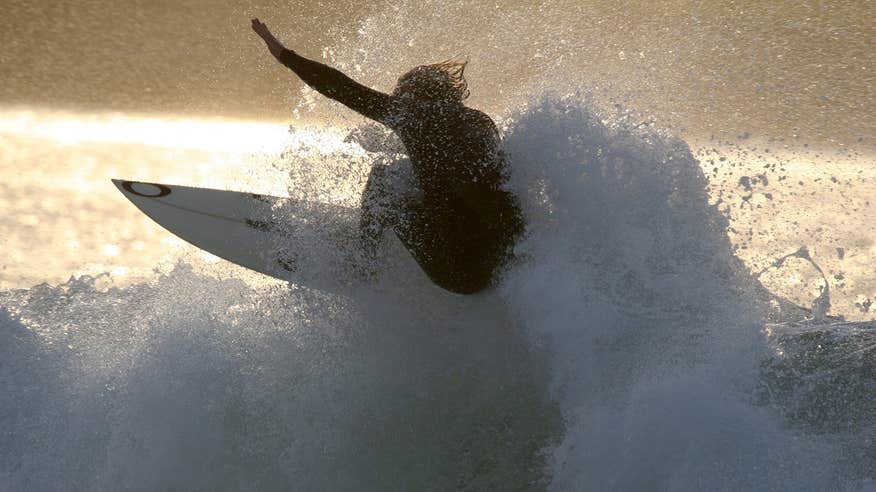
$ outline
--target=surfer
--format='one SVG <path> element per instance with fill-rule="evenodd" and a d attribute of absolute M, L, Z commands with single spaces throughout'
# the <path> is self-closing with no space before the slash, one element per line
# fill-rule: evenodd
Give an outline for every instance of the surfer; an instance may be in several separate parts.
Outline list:
<path fill-rule="evenodd" d="M 445 289 L 460 293 L 474 293 L 492 285 L 497 270 L 510 259 L 514 243 L 524 226 L 516 198 L 503 188 L 508 168 L 500 148 L 499 134 L 493 121 L 485 113 L 466 107 L 463 102 L 469 94 L 464 76 L 465 62 L 448 61 L 416 67 L 401 76 L 391 94 L 383 93 L 360 84 L 336 69 L 301 56 L 278 41 L 261 20 L 252 19 L 252 28 L 265 42 L 271 54 L 314 90 L 391 129 L 399 136 L 407 151 L 419 191 L 414 199 L 388 195 L 382 168 L 375 168 L 370 175 L 363 196 L 363 215 L 361 226 L 364 245 L 374 253 L 383 227 L 391 226 L 432 281 Z"/>

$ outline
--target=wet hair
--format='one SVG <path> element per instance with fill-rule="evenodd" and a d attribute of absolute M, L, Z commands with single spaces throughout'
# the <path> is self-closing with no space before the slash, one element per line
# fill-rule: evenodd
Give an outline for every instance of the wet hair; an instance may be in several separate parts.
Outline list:
<path fill-rule="evenodd" d="M 400 77 L 395 91 L 396 95 L 409 95 L 420 100 L 461 102 L 469 96 L 469 91 L 463 74 L 468 61 L 446 60 L 441 62 L 416 67 Z"/>

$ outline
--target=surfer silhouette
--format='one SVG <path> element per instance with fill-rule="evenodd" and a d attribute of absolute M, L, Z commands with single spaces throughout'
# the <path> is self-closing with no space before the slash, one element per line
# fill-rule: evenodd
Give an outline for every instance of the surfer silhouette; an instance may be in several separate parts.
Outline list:
<path fill-rule="evenodd" d="M 400 77 L 392 94 L 386 94 L 360 84 L 336 69 L 301 56 L 278 41 L 261 20 L 252 19 L 252 28 L 265 42 L 271 54 L 314 90 L 393 130 L 404 144 L 410 159 L 417 194 L 388 194 L 384 166 L 375 167 L 369 177 L 362 200 L 363 213 L 360 225 L 364 247 L 374 255 L 383 227 L 392 227 L 431 280 L 445 289 L 459 293 L 474 293 L 490 286 L 498 269 L 510 259 L 514 243 L 524 227 L 516 198 L 502 187 L 506 179 L 507 166 L 500 148 L 499 134 L 490 116 L 462 104 L 469 93 L 463 73 L 466 63 L 450 61 L 416 67 Z"/>

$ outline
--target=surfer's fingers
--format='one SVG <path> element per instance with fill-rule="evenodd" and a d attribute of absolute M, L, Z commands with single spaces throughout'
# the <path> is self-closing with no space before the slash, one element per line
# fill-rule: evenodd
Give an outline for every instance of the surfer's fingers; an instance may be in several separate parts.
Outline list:
<path fill-rule="evenodd" d="M 253 30 L 254 30 L 259 33 L 268 31 L 267 30 L 267 26 L 257 18 L 253 18 L 251 21 L 252 26 Z"/>

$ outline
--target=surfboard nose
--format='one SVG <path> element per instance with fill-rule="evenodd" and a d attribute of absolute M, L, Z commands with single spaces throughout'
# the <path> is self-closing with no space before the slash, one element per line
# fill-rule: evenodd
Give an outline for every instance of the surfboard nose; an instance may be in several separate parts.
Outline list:
<path fill-rule="evenodd" d="M 117 179 L 112 179 L 112 181 L 121 192 L 126 195 L 134 195 L 147 198 L 159 198 L 167 196 L 171 193 L 171 188 L 167 185 L 156 183 L 143 182 Z"/>

